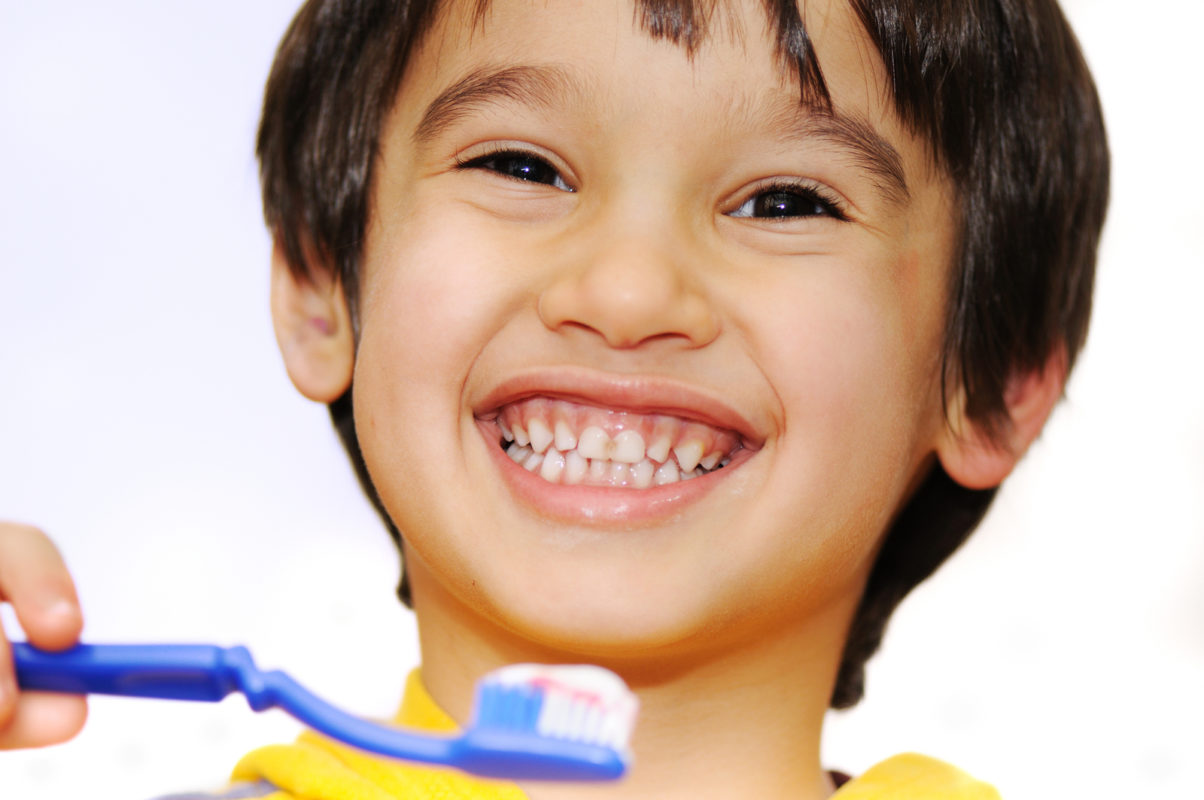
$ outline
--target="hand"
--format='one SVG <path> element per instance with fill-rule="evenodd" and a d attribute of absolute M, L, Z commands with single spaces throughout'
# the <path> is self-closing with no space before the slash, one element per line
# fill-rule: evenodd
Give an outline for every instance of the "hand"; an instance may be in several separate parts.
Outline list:
<path fill-rule="evenodd" d="M 64 650 L 76 642 L 82 630 L 82 614 L 73 581 L 57 549 L 45 534 L 29 526 L 0 522 L 0 600 L 11 604 L 31 644 L 47 650 Z M 10 646 L 5 633 L 0 628 L 0 749 L 37 747 L 66 741 L 78 733 L 86 719 L 86 703 L 84 697 L 18 691 Z"/>

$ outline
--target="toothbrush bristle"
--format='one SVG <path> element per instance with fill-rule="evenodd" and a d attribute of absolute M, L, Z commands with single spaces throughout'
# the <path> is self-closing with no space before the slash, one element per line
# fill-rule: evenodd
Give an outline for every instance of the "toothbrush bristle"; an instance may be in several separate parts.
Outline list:
<path fill-rule="evenodd" d="M 638 704 L 635 696 L 615 673 L 595 666 L 563 666 L 515 665 L 492 672 L 480 684 L 476 723 L 497 728 L 532 731 L 542 736 L 560 740 L 608 747 L 622 754 L 627 753 Z"/>

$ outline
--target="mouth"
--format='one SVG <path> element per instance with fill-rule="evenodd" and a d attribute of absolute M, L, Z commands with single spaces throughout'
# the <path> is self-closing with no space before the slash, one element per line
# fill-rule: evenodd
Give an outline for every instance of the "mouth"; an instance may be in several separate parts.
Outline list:
<path fill-rule="evenodd" d="M 692 480 L 726 468 L 747 446 L 738 432 L 672 414 L 650 413 L 611 409 L 548 397 L 529 397 L 503 405 L 491 418 L 497 429 L 499 447 L 511 461 L 549 484 L 643 490 Z"/>

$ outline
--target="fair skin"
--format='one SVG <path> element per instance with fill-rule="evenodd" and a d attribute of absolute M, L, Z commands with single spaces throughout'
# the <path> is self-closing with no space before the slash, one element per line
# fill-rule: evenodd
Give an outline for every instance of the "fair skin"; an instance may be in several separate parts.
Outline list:
<path fill-rule="evenodd" d="M 73 644 L 82 632 L 83 618 L 74 584 L 57 549 L 42 532 L 30 526 L 0 522 L 0 601 L 11 603 L 29 641 L 36 646 L 50 650 L 60 650 Z M 78 733 L 86 719 L 86 705 L 83 697 L 26 692 L 18 693 L 8 641 L 0 631 L 0 749 L 43 746 L 64 741 Z"/>
<path fill-rule="evenodd" d="M 1015 423 L 1003 443 L 988 444 L 954 402 L 948 425 L 941 404 L 939 357 L 954 232 L 950 188 L 888 106 L 878 57 L 843 2 L 808 3 L 806 20 L 834 101 L 834 118 L 799 105 L 797 85 L 783 77 L 758 4 L 735 4 L 738 22 L 725 17 L 693 56 L 638 29 L 626 2 L 562 5 L 498 0 L 471 34 L 462 8 L 445 13 L 411 61 L 396 108 L 384 125 L 355 332 L 338 284 L 295 280 L 277 249 L 273 267 L 273 314 L 284 360 L 295 385 L 310 398 L 329 403 L 354 383 L 358 438 L 382 500 L 405 536 L 427 686 L 440 705 L 463 722 L 477 677 L 504 663 L 592 661 L 617 670 L 640 695 L 642 711 L 633 746 L 638 758 L 629 779 L 610 787 L 531 786 L 532 797 L 826 797 L 833 789 L 820 764 L 820 732 L 849 622 L 887 523 L 935 460 L 966 486 L 998 484 L 1036 434 L 1061 390 L 1058 366 L 1017 378 L 1008 399 Z M 569 480 L 570 462 L 592 426 L 612 441 L 632 430 L 641 438 L 632 459 L 608 449 L 599 474 Z M 568 437 L 535 449 L 521 441 L 541 427 Z M 712 450 L 723 467 L 687 475 Z"/>

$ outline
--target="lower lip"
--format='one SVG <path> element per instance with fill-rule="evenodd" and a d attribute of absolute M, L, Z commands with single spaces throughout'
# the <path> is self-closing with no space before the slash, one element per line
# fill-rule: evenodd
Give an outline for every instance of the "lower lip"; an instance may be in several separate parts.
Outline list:
<path fill-rule="evenodd" d="M 710 492 L 743 459 L 735 458 L 727 467 L 702 476 L 669 484 L 642 489 L 553 484 L 513 462 L 498 445 L 500 433 L 495 423 L 478 421 L 487 449 L 507 484 L 519 499 L 546 517 L 573 524 L 628 524 L 651 523 L 675 516 Z"/>

